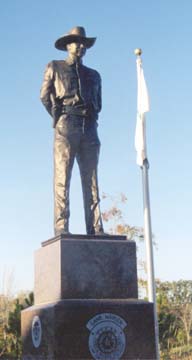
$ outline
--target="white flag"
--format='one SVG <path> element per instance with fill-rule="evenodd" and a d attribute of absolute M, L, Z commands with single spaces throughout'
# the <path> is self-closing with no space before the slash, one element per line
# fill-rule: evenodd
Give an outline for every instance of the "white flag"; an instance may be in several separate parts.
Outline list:
<path fill-rule="evenodd" d="M 135 146 L 137 153 L 137 165 L 142 166 L 144 161 L 147 157 L 146 149 L 145 128 L 145 113 L 149 111 L 149 98 L 146 84 L 143 71 L 141 58 L 140 57 L 136 59 L 137 65 L 137 72 L 138 88 L 137 109 L 137 120 L 136 124 L 135 141 Z"/>

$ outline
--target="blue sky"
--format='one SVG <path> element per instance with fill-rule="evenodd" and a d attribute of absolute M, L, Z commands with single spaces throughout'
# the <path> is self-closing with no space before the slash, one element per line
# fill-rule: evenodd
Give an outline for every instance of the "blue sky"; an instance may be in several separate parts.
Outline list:
<path fill-rule="evenodd" d="M 61 35 L 76 25 L 84 25 L 88 36 L 97 36 L 97 41 L 94 47 L 87 52 L 84 63 L 100 72 L 103 85 L 103 107 L 99 121 L 99 135 L 102 143 L 99 170 L 100 191 L 115 196 L 122 192 L 126 194 L 128 201 L 125 211 L 125 220 L 132 225 L 143 226 L 141 171 L 136 164 L 134 144 L 137 87 L 134 49 L 140 46 L 143 50 L 143 66 L 150 95 L 151 111 L 147 115 L 147 133 L 152 221 L 152 226 L 158 248 L 155 252 L 155 272 L 157 277 L 163 280 L 191 279 L 191 252 L 192 176 L 191 163 L 192 145 L 191 140 L 192 128 L 191 113 L 192 85 L 190 68 L 192 57 L 192 49 L 191 45 L 192 31 L 191 21 L 192 5 L 190 0 L 132 1 L 128 0 L 110 1 L 78 1 L 44 0 L 40 1 L 14 0 L 0 4 L 1 54 L 0 161 L 1 166 L 0 187 L 0 276 L 2 280 L 4 270 L 14 271 L 15 289 L 33 289 L 33 271 L 34 251 L 40 247 L 41 242 L 53 237 L 53 195 L 52 191 L 53 163 L 52 159 L 53 135 L 51 120 L 39 100 L 39 93 L 45 66 L 51 60 L 64 58 L 66 54 L 54 48 L 54 41 Z M 77 166 L 74 167 L 71 188 L 71 213 L 70 230 L 74 233 L 85 233 L 80 180 Z M 102 202 L 101 207 L 104 212 L 106 204 Z"/>

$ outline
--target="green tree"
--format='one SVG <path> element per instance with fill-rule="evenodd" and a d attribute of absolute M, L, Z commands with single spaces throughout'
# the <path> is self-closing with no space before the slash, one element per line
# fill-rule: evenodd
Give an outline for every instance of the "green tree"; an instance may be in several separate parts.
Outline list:
<path fill-rule="evenodd" d="M 172 285 L 172 290 L 169 296 L 170 296 L 170 301 L 172 302 L 174 310 L 178 320 L 180 321 L 184 336 L 184 342 L 188 344 L 189 346 L 192 342 L 191 336 L 192 334 L 192 281 L 180 280 L 181 281 L 173 282 Z"/>
<path fill-rule="evenodd" d="M 26 308 L 33 305 L 34 303 L 34 296 L 33 292 L 31 292 L 26 295 L 26 293 L 23 300 L 23 296 L 18 297 L 15 301 L 14 304 L 14 308 L 11 312 L 10 310 L 8 321 L 8 325 L 6 330 L 9 335 L 9 340 L 12 354 L 17 358 L 21 355 L 21 311 Z"/>
<path fill-rule="evenodd" d="M 10 311 L 9 316 L 7 329 L 6 330 L 9 335 L 9 337 L 10 345 L 12 354 L 17 358 L 21 355 L 21 311 L 24 308 L 22 304 L 20 304 L 19 299 L 16 299 L 13 311 Z"/>
<path fill-rule="evenodd" d="M 172 345 L 173 347 L 173 343 L 176 342 L 176 337 L 179 329 L 176 317 L 171 308 L 169 300 L 163 284 L 158 281 L 156 285 L 157 297 L 157 308 L 158 312 L 159 328 L 159 339 L 161 346 L 161 351 L 165 351 L 169 350 Z"/>
<path fill-rule="evenodd" d="M 6 352 L 9 345 L 9 341 L 6 329 L 8 325 L 9 312 L 12 310 L 13 306 L 13 292 L 14 278 L 14 274 L 13 270 L 5 269 L 3 272 L 2 278 L 0 280 L 0 357 L 2 357 L 5 352 Z"/>
<path fill-rule="evenodd" d="M 28 307 L 33 306 L 34 302 L 34 294 L 33 292 L 29 292 L 28 294 L 24 299 L 24 308 Z"/>
<path fill-rule="evenodd" d="M 13 300 L 12 296 L 5 295 L 1 294 L 3 295 L 0 295 L 0 357 L 2 357 L 7 351 L 9 347 L 9 337 L 7 333 L 7 328 L 8 324 L 9 314 L 13 307 Z"/>
<path fill-rule="evenodd" d="M 181 281 L 167 282 L 162 282 L 158 281 L 156 286 L 157 290 L 158 318 L 159 316 L 159 329 L 160 341 L 162 353 L 162 358 L 168 360 L 168 355 L 170 359 L 192 359 L 192 343 L 191 339 L 192 331 L 192 281 L 180 280 Z"/>
<path fill-rule="evenodd" d="M 20 293 L 16 299 L 14 299 L 11 297 L 0 296 L 0 354 L 0 358 L 5 359 L 19 359 L 21 354 L 21 310 L 28 307 L 33 305 L 34 301 L 34 297 L 33 292 L 28 293 Z"/>

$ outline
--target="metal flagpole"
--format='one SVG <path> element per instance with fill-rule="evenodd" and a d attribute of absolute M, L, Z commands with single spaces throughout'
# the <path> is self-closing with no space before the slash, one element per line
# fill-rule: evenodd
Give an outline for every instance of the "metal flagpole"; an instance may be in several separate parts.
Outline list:
<path fill-rule="evenodd" d="M 148 174 L 149 164 L 146 158 L 143 163 L 142 170 L 143 192 L 143 196 L 144 218 L 144 231 L 146 250 L 147 265 L 148 285 L 148 297 L 149 301 L 153 303 L 154 309 L 154 314 L 155 336 L 156 348 L 157 360 L 160 360 L 159 353 L 159 332 L 157 312 L 156 293 L 155 278 L 154 271 L 153 252 L 152 235 L 151 218 L 150 205 L 149 182 Z"/>
<path fill-rule="evenodd" d="M 142 172 L 143 194 L 144 223 L 144 232 L 146 251 L 147 266 L 148 288 L 148 297 L 149 301 L 153 303 L 154 311 L 155 338 L 156 348 L 156 352 L 157 360 L 161 359 L 160 358 L 159 353 L 159 333 L 157 312 L 156 295 L 156 291 L 154 270 L 153 253 L 152 235 L 151 216 L 150 205 L 149 182 L 148 173 L 149 167 L 149 163 L 147 159 L 146 149 L 145 112 L 149 111 L 148 96 L 144 77 L 142 68 L 142 77 L 141 75 L 141 71 L 138 74 L 138 119 L 140 122 L 139 128 L 137 122 L 137 129 L 143 133 L 141 134 L 136 133 L 137 138 L 138 136 L 137 142 L 141 140 L 141 144 L 136 146 L 138 151 L 140 152 L 138 159 L 139 159 L 138 164 L 140 165 Z M 140 70 L 141 70 L 141 66 L 142 63 L 140 58 L 142 51 L 141 49 L 135 49 L 135 55 L 137 55 L 138 62 Z"/>

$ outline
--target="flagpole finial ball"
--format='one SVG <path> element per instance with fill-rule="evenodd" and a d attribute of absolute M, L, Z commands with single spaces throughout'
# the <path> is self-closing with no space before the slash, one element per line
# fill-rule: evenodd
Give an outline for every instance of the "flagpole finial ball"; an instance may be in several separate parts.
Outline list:
<path fill-rule="evenodd" d="M 136 56 L 140 56 L 142 53 L 142 49 L 140 48 L 136 48 L 134 51 L 134 52 Z"/>

